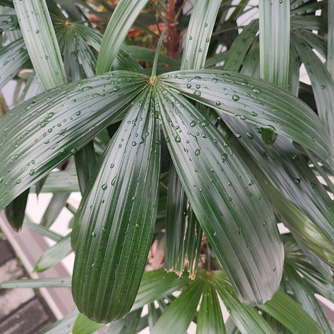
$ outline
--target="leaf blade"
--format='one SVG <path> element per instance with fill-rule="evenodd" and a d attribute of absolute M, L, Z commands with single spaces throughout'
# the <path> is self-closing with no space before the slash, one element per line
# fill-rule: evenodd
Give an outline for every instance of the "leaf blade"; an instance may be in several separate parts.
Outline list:
<path fill-rule="evenodd" d="M 183 291 L 179 297 L 172 302 L 166 310 L 161 316 L 156 323 L 151 332 L 153 334 L 167 334 L 172 332 L 176 334 L 181 334 L 185 333 L 189 326 L 192 320 L 203 289 L 204 283 L 200 280 L 196 280 Z"/>
<path fill-rule="evenodd" d="M 217 333 L 225 334 L 225 328 L 222 313 L 216 291 L 213 285 L 209 283 L 206 283 L 203 290 L 203 295 L 198 314 L 197 321 L 197 327 L 196 334 L 219 334 Z"/>
<path fill-rule="evenodd" d="M 87 191 L 76 216 L 79 223 L 79 236 L 73 276 L 73 295 L 79 310 L 90 318 L 100 322 L 107 322 L 124 316 L 130 309 L 135 299 L 146 262 L 153 232 L 156 213 L 160 166 L 160 139 L 159 130 L 151 105 L 151 90 L 147 89 L 141 94 L 130 108 L 118 131 L 108 146 L 91 183 Z M 135 258 L 130 254 L 136 254 Z"/>
<path fill-rule="evenodd" d="M 115 59 L 118 52 L 129 30 L 140 13 L 146 4 L 148 0 L 140 0 L 136 1 L 126 0 L 121 0 L 117 6 L 109 22 L 103 38 L 99 55 L 97 60 L 97 64 L 96 73 L 101 74 L 110 71 L 112 64 Z"/>
<path fill-rule="evenodd" d="M 1 63 L 0 72 L 1 70 L 0 88 L 1 89 L 17 74 L 24 64 L 26 64 L 29 59 L 29 56 L 24 44 L 23 38 L 20 38 L 3 47 L 0 51 L 0 61 Z"/>
<path fill-rule="evenodd" d="M 280 322 L 291 331 L 296 334 L 300 334 L 308 332 L 317 333 L 321 334 L 323 331 L 318 325 L 302 308 L 302 307 L 286 294 L 279 290 L 270 301 L 265 304 L 258 306 L 261 310 L 267 313 Z M 296 322 L 296 316 L 300 320 Z"/>
<path fill-rule="evenodd" d="M 80 313 L 77 318 L 74 324 L 72 332 L 74 334 L 90 334 L 94 333 L 101 328 L 105 326 L 105 324 L 103 324 L 97 323 L 87 318 L 84 314 Z"/>
<path fill-rule="evenodd" d="M 71 283 L 72 279 L 71 277 L 63 277 L 59 278 L 57 277 L 55 278 L 50 278 L 28 279 L 24 279 L 2 282 L 0 284 L 0 288 L 4 289 L 25 288 L 41 288 L 62 287 L 71 287 Z"/>
<path fill-rule="evenodd" d="M 159 77 L 162 82 L 178 90 L 183 94 L 191 99 L 215 108 L 219 115 L 224 119 L 224 114 L 226 113 L 243 120 L 274 131 L 291 139 L 311 150 L 315 152 L 325 161 L 329 161 L 332 166 L 334 165 L 333 159 L 334 153 L 330 138 L 328 133 L 320 121 L 314 113 L 308 106 L 291 94 L 261 80 L 252 78 L 239 74 L 214 70 L 207 70 L 195 71 L 190 70 L 172 72 Z"/>
<path fill-rule="evenodd" d="M 285 265 L 285 272 L 293 290 L 298 302 L 302 305 L 304 310 L 313 318 L 324 331 L 327 334 L 332 334 L 333 332 L 326 317 L 325 317 L 324 313 L 316 299 L 316 298 L 310 288 L 307 284 L 289 265 Z"/>
<path fill-rule="evenodd" d="M 44 271 L 57 264 L 72 252 L 72 250 L 70 242 L 70 234 L 68 234 L 68 235 L 59 240 L 56 244 L 43 253 L 43 254 L 39 259 L 36 264 L 33 270 L 35 272 L 40 272 Z"/>
<path fill-rule="evenodd" d="M 238 299 L 235 293 L 226 280 L 223 272 L 215 271 L 214 274 L 214 283 L 218 292 L 222 299 L 234 323 L 238 329 L 242 334 L 253 333 L 273 334 L 274 333 L 264 319 L 258 314 L 254 308 L 247 306 L 243 305 Z"/>
<path fill-rule="evenodd" d="M 17 106 L 0 121 L 0 132 L 4 134 L 1 141 L 2 145 L 0 156 L 2 160 L 15 161 L 15 165 L 1 164 L 0 169 L 0 211 L 26 189 L 42 178 L 53 169 L 83 146 L 101 130 L 120 116 L 127 105 L 140 91 L 145 82 L 145 76 L 137 75 L 122 71 L 83 80 L 78 83 L 72 83 L 46 92 Z"/>
<path fill-rule="evenodd" d="M 260 30 L 260 75 L 262 79 L 274 84 L 283 89 L 286 89 L 288 84 L 289 70 L 290 36 L 290 1 L 269 2 L 264 0 L 260 0 L 259 10 L 260 12 L 259 26 Z"/>
<path fill-rule="evenodd" d="M 36 0 L 14 0 L 15 11 L 18 17 L 22 33 L 31 59 L 35 69 L 38 74 L 45 89 L 49 89 L 66 83 L 66 79 L 59 48 L 54 30 L 49 13 L 45 0 L 38 1 Z"/>
<path fill-rule="evenodd" d="M 252 175 L 216 129 L 185 99 L 174 91 L 158 86 L 157 91 L 157 107 L 160 112 L 165 136 L 172 159 L 181 182 L 196 215 L 219 260 L 222 264 L 242 301 L 249 304 L 254 304 L 269 299 L 278 287 L 282 271 L 282 246 L 274 218 L 267 202 L 259 187 L 255 183 Z M 265 222 L 259 219 L 259 215 L 265 217 Z"/>
<path fill-rule="evenodd" d="M 163 298 L 172 293 L 188 285 L 191 281 L 188 277 L 184 275 L 179 277 L 173 273 L 168 273 L 162 269 L 158 269 L 144 273 L 142 281 L 134 304 L 132 308 L 132 311 L 140 308 L 147 304 L 159 299 Z"/>
<path fill-rule="evenodd" d="M 181 70 L 190 69 L 200 69 L 204 67 L 211 37 L 221 1 L 217 0 L 209 1 L 211 0 L 200 0 L 195 2 L 188 27 L 186 38 L 186 42 L 184 47 L 181 65 Z"/>

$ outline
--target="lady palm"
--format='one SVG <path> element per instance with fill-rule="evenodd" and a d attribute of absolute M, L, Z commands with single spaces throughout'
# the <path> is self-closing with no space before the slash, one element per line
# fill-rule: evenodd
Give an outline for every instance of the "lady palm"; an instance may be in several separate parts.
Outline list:
<path fill-rule="evenodd" d="M 312 49 L 324 56 L 327 48 L 330 60 L 334 41 L 323 39 L 326 8 L 333 11 L 331 3 L 306 1 L 259 2 L 260 18 L 246 26 L 238 36 L 231 27 L 246 10 L 248 1 L 240 1 L 228 17 L 229 1 L 195 1 L 185 36 L 180 70 L 157 64 L 179 64 L 166 56 L 158 60 L 159 46 L 151 69 L 147 72 L 135 59 L 152 61 L 153 51 L 121 46 L 129 30 L 139 20 L 148 1 L 122 0 L 115 8 L 103 35 L 87 23 L 74 22 L 78 14 L 74 7 L 60 3 L 61 11 L 55 1 L 14 1 L 13 24 L 3 24 L 3 30 L 15 28 L 18 21 L 23 35 L 3 48 L 3 86 L 30 58 L 34 71 L 28 82 L 20 101 L 0 122 L 2 137 L 0 155 L 5 163 L 0 167 L 1 181 L 0 202 L 14 228 L 21 228 L 28 189 L 36 183 L 40 186 L 46 175 L 65 160 L 74 160 L 83 198 L 74 220 L 71 244 L 76 253 L 72 284 L 73 295 L 79 311 L 97 322 L 111 322 L 107 334 L 122 328 L 122 333 L 134 333 L 149 325 L 152 333 L 184 333 L 195 316 L 198 303 L 200 307 L 196 317 L 198 333 L 217 333 L 239 331 L 243 333 L 274 333 L 285 328 L 294 333 L 330 333 L 331 329 L 315 297 L 314 291 L 333 301 L 330 265 L 334 262 L 332 204 L 327 192 L 334 187 L 328 178 L 333 168 L 331 76 L 330 62 L 327 70 Z M 152 238 L 165 241 L 165 268 L 181 276 L 159 270 L 143 274 Z M 298 97 L 300 59 L 304 63 L 312 82 L 313 93 L 302 86 L 315 99 L 318 115 Z M 217 291 L 231 316 L 224 325 Z M 287 226 L 292 234 L 280 236 L 276 220 Z M 90 320 L 80 314 L 74 327 L 74 331 Z M 205 263 L 197 269 L 199 256 L 203 249 L 207 250 Z M 169 8 L 167 3 L 155 3 L 153 8 L 159 12 Z M 149 304 L 149 316 L 140 318 L 142 306 Z M 8 73 L 7 63 L 17 64 L 15 73 Z M 31 96 L 32 92 L 38 92 L 38 77 L 45 92 Z M 66 204 L 54 194 L 59 210 Z M 328 33 L 333 27 L 332 17 L 328 15 Z M 176 300 L 172 293 L 183 288 L 183 292 Z M 318 181 L 317 174 L 324 176 L 326 187 Z M 216 54 L 222 46 L 229 47 L 223 54 Z M 169 5 L 182 12 L 172 0 Z M 314 16 L 317 9 L 322 9 L 321 16 Z M 35 269 L 43 270 L 40 260 Z M 12 287 L 10 283 L 2 283 L 1 287 Z M 288 296 L 293 292 L 297 302 Z M 94 331 L 99 325 L 90 323 Z M 71 243 L 69 237 L 61 242 Z M 291 317 L 293 312 L 300 321 Z"/>

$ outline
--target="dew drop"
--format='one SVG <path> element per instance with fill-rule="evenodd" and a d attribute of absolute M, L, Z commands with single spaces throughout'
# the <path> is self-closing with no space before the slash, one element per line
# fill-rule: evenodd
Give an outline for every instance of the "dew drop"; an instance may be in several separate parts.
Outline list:
<path fill-rule="evenodd" d="M 197 121 L 192 121 L 190 124 L 191 127 L 195 127 L 197 123 L 195 122 Z"/>
<path fill-rule="evenodd" d="M 200 149 L 196 149 L 195 153 L 194 151 L 195 155 L 195 156 L 199 156 L 200 154 Z"/>
<path fill-rule="evenodd" d="M 103 192 L 104 191 L 108 188 L 107 184 L 103 184 L 101 188 L 102 188 Z"/>
<path fill-rule="evenodd" d="M 234 102 L 239 101 L 240 97 L 237 95 L 232 95 L 233 102 L 234 101 L 236 101 Z"/>
<path fill-rule="evenodd" d="M 29 173 L 29 175 L 32 175 L 30 176 L 34 175 L 35 171 L 34 169 L 31 169 Z"/>
<path fill-rule="evenodd" d="M 96 237 L 96 233 L 93 231 L 91 234 L 94 239 Z"/>
<path fill-rule="evenodd" d="M 251 141 L 253 139 L 253 135 L 252 134 L 247 132 L 247 136 Z"/>
<path fill-rule="evenodd" d="M 301 181 L 300 178 L 295 178 L 293 179 L 296 184 L 300 184 Z"/>
<path fill-rule="evenodd" d="M 225 163 L 225 161 L 226 161 L 228 157 L 227 153 L 224 153 L 221 157 L 223 163 Z"/>
<path fill-rule="evenodd" d="M 175 139 L 175 141 L 179 143 L 180 141 L 181 143 L 181 139 L 180 136 L 176 136 Z"/>
<path fill-rule="evenodd" d="M 252 91 L 257 94 L 260 94 L 261 92 L 261 90 L 256 88 L 253 88 Z"/>
<path fill-rule="evenodd" d="M 203 120 L 201 124 L 203 128 L 204 127 L 206 127 L 210 124 L 209 123 L 207 120 Z"/>

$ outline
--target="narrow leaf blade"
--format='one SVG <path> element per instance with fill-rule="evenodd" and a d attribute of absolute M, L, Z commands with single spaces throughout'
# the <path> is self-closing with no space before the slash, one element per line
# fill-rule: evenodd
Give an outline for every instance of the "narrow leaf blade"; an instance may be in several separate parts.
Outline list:
<path fill-rule="evenodd" d="M 217 129 L 206 120 L 188 101 L 174 91 L 159 85 L 157 104 L 162 120 L 164 132 L 170 153 L 181 182 L 196 215 L 219 260 L 224 267 L 236 290 L 240 299 L 247 304 L 254 304 L 263 302 L 271 297 L 277 289 L 281 278 L 283 257 L 282 246 L 275 221 L 268 203 L 261 190 L 255 182 L 253 176 L 236 153 L 229 146 Z"/>
<path fill-rule="evenodd" d="M 30 57 L 35 69 L 38 74 L 45 89 L 50 89 L 63 84 L 66 82 L 65 73 L 59 48 L 54 30 L 48 9 L 45 0 L 14 0 L 15 10 L 18 17 L 21 29 Z"/>
<path fill-rule="evenodd" d="M 299 276 L 297 272 L 293 270 L 289 265 L 285 265 L 285 272 L 294 293 L 296 297 L 298 302 L 302 305 L 304 309 L 318 324 L 322 328 L 326 334 L 332 334 L 333 332 L 326 317 L 325 317 L 324 313 L 316 299 L 312 291 L 305 281 Z"/>
<path fill-rule="evenodd" d="M 33 288 L 37 289 L 41 288 L 64 287 L 71 287 L 71 283 L 72 279 L 71 277 L 57 277 L 55 278 L 50 278 L 28 279 L 24 279 L 2 282 L 0 284 L 0 288 L 4 289 L 27 288 Z"/>
<path fill-rule="evenodd" d="M 253 333 L 274 334 L 272 330 L 263 318 L 258 314 L 254 308 L 244 305 L 240 302 L 235 293 L 226 280 L 223 272 L 216 271 L 214 274 L 214 283 L 218 292 L 232 319 L 239 331 L 243 334 Z"/>
<path fill-rule="evenodd" d="M 203 294 L 197 319 L 197 329 L 196 334 L 219 334 L 217 333 L 225 334 L 225 328 L 222 313 L 216 291 L 213 285 L 207 282 L 204 287 Z"/>
<path fill-rule="evenodd" d="M 292 332 L 295 334 L 302 334 L 309 333 L 320 334 L 324 332 L 313 319 L 302 308 L 302 307 L 286 294 L 280 291 L 278 291 L 271 300 L 263 305 L 258 306 L 261 310 L 267 313 L 280 322 Z"/>
<path fill-rule="evenodd" d="M 77 318 L 74 324 L 72 332 L 74 334 L 90 334 L 94 333 L 101 328 L 105 326 L 105 324 L 103 324 L 97 323 L 87 318 L 84 314 L 80 313 Z"/>
<path fill-rule="evenodd" d="M 4 209 L 10 202 L 26 189 L 42 178 L 63 161 L 75 153 L 105 127 L 117 119 L 128 104 L 141 90 L 146 78 L 139 74 L 135 75 L 128 72 L 114 72 L 106 75 L 87 79 L 50 90 L 17 106 L 0 121 L 0 131 L 3 135 L 0 142 L 1 147 L 0 156 L 0 161 L 13 161 L 13 164 L 0 164 L 0 210 Z"/>
<path fill-rule="evenodd" d="M 168 334 L 172 332 L 176 334 L 184 334 L 187 330 L 194 316 L 204 286 L 203 281 L 199 280 L 195 280 L 191 285 L 184 290 L 178 298 L 174 300 L 158 320 L 150 334 Z"/>
<path fill-rule="evenodd" d="M 147 304 L 165 297 L 174 292 L 179 290 L 187 285 L 191 282 L 189 278 L 184 275 L 180 277 L 173 273 L 168 273 L 162 269 L 158 269 L 144 273 L 138 293 L 134 304 L 131 310 L 135 310 L 140 308 Z"/>
<path fill-rule="evenodd" d="M 239 74 L 214 70 L 208 70 L 194 71 L 191 70 L 174 72 L 159 76 L 162 82 L 178 90 L 191 99 L 215 108 L 219 114 L 224 119 L 224 113 L 229 114 L 242 120 L 276 132 L 293 140 L 307 148 L 317 153 L 324 161 L 328 161 L 334 167 L 334 152 L 329 135 L 325 128 L 319 119 L 309 107 L 299 99 L 287 92 L 261 80 L 252 78 Z"/>
<path fill-rule="evenodd" d="M 75 321 L 79 313 L 77 310 L 75 310 L 60 320 L 55 322 L 46 328 L 36 334 L 69 334 L 71 331 Z"/>
<path fill-rule="evenodd" d="M 107 322 L 124 316 L 130 309 L 135 299 L 147 259 L 153 233 L 157 204 L 160 166 L 160 136 L 157 121 L 152 111 L 151 98 L 151 89 L 143 92 L 129 109 L 128 113 L 108 147 L 99 165 L 87 191 L 77 214 L 79 233 L 78 243 L 73 276 L 73 295 L 79 310 L 90 318 L 100 322 Z"/>
<path fill-rule="evenodd" d="M 259 8 L 260 14 L 259 24 L 260 32 L 260 75 L 262 79 L 274 84 L 283 89 L 286 89 L 288 84 L 289 71 L 290 37 L 290 1 L 284 0 L 271 2 L 264 0 L 260 0 Z"/>
<path fill-rule="evenodd" d="M 0 53 L 0 62 L 1 64 L 0 69 L 1 73 L 0 84 L 0 90 L 12 79 L 16 76 L 25 63 L 26 64 L 29 59 L 28 53 L 25 47 L 23 38 L 20 38 L 1 48 Z"/>
<path fill-rule="evenodd" d="M 126 0 L 121 0 L 117 6 L 109 22 L 103 38 L 99 55 L 97 61 L 97 66 L 96 73 L 101 74 L 110 71 L 111 67 L 122 44 L 129 30 L 132 26 L 134 22 L 146 4 L 148 0 L 140 0 L 136 1 Z"/>
<path fill-rule="evenodd" d="M 41 272 L 46 270 L 60 262 L 62 260 L 72 252 L 72 250 L 70 242 L 70 234 L 67 235 L 60 240 L 53 246 L 46 251 L 44 253 L 37 262 L 35 266 L 33 271 L 36 272 Z"/>
<path fill-rule="evenodd" d="M 221 1 L 219 0 L 196 0 L 193 9 L 187 31 L 186 42 L 184 47 L 181 65 L 181 70 L 190 69 L 200 69 L 204 67 L 211 37 Z"/>

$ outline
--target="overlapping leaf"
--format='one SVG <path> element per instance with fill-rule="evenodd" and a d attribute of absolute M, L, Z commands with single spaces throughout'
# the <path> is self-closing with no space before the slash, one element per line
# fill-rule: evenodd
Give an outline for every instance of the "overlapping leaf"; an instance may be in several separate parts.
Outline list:
<path fill-rule="evenodd" d="M 22 192 L 44 176 L 63 161 L 76 152 L 106 126 L 116 120 L 128 104 L 141 90 L 146 81 L 145 77 L 139 74 L 134 74 L 119 71 L 84 80 L 47 91 L 21 104 L 15 108 L 2 119 L 0 123 L 1 141 L 0 160 L 8 162 L 0 166 L 0 209 L 2 209 Z"/>
<path fill-rule="evenodd" d="M 204 287 L 204 282 L 200 280 L 195 280 L 191 285 L 184 290 L 181 294 L 166 310 L 158 320 L 151 332 L 153 334 L 167 334 L 172 332 L 176 334 L 183 334 L 188 328 L 195 314 L 197 305 L 201 296 L 202 291 Z"/>
<path fill-rule="evenodd" d="M 146 272 L 145 272 L 134 304 L 131 310 L 136 310 L 140 308 L 149 303 L 167 296 L 172 293 L 182 288 L 183 288 L 191 282 L 189 278 L 184 275 L 179 278 L 176 274 L 172 273 L 168 273 L 162 269 Z"/>
<path fill-rule="evenodd" d="M 109 22 L 102 41 L 101 48 L 98 58 L 97 62 L 97 66 L 96 73 L 101 74 L 110 71 L 112 65 L 120 48 L 129 30 L 138 16 L 140 12 L 146 4 L 148 0 L 130 1 L 132 0 L 121 0 L 113 14 Z"/>
<path fill-rule="evenodd" d="M 35 69 L 38 74 L 45 89 L 53 88 L 66 82 L 64 69 L 57 40 L 45 0 L 40 1 L 36 0 L 14 0 L 15 9 L 28 52 Z"/>
<path fill-rule="evenodd" d="M 0 62 L 1 64 L 0 69 L 1 73 L 0 80 L 0 89 L 4 87 L 19 71 L 23 66 L 29 60 L 29 56 L 24 43 L 23 38 L 19 38 L 1 49 L 0 52 Z"/>
<path fill-rule="evenodd" d="M 319 326 L 303 308 L 291 298 L 286 294 L 279 290 L 270 301 L 263 305 L 259 305 L 259 308 L 263 311 L 267 313 L 280 322 L 294 334 L 313 333 L 324 333 L 323 329 L 319 327 Z"/>
<path fill-rule="evenodd" d="M 68 235 L 59 240 L 56 244 L 43 253 L 43 254 L 39 259 L 36 264 L 34 268 L 34 272 L 41 272 L 47 270 L 61 261 L 72 252 L 72 250 L 70 240 L 71 235 L 69 233 Z"/>
<path fill-rule="evenodd" d="M 151 104 L 151 91 L 149 88 L 139 96 L 129 110 L 116 134 L 107 148 L 104 155 L 99 164 L 82 201 L 77 215 L 79 234 L 73 277 L 73 295 L 79 310 L 90 318 L 99 322 L 107 322 L 124 316 L 130 309 L 135 299 L 144 269 L 152 238 L 156 213 L 160 166 L 160 137 L 158 125 Z"/>
<path fill-rule="evenodd" d="M 225 328 L 219 301 L 217 296 L 217 292 L 212 284 L 206 283 L 203 290 L 203 293 L 197 320 L 197 334 L 215 334 L 219 333 L 224 334 L 225 332 Z"/>
<path fill-rule="evenodd" d="M 215 23 L 215 21 L 220 5 L 221 1 L 217 0 L 199 0 L 195 2 L 190 20 L 185 44 L 183 54 L 181 69 L 185 70 L 186 69 L 203 68 L 208 50 L 213 28 Z"/>
<path fill-rule="evenodd" d="M 330 326 L 328 321 L 325 316 L 323 311 L 312 291 L 305 281 L 289 266 L 285 264 L 285 272 L 295 295 L 298 301 L 303 307 L 306 312 L 314 319 L 323 330 L 327 334 L 332 334 L 333 332 Z"/>
<path fill-rule="evenodd" d="M 228 283 L 224 277 L 224 272 L 217 271 L 212 273 L 214 285 L 223 301 L 225 306 L 230 314 L 230 316 L 238 329 L 242 334 L 254 333 L 273 334 L 273 331 L 262 317 L 258 314 L 254 308 L 247 306 L 243 305 L 238 299 L 235 293 Z"/>
<path fill-rule="evenodd" d="M 269 299 L 276 290 L 280 280 L 282 269 L 282 248 L 276 225 L 267 201 L 252 175 L 235 152 L 229 147 L 229 143 L 225 141 L 216 128 L 209 123 L 188 101 L 174 91 L 159 84 L 157 91 L 156 109 L 160 112 L 166 139 L 176 170 L 194 211 L 218 258 L 232 281 L 240 299 L 244 302 L 250 304 L 255 304 Z"/>
<path fill-rule="evenodd" d="M 252 78 L 239 74 L 214 70 L 203 70 L 201 71 L 179 71 L 166 74 L 160 76 L 161 82 L 178 90 L 191 99 L 215 108 L 219 114 L 224 119 L 224 113 L 229 114 L 242 120 L 276 132 L 289 138 L 309 149 L 317 153 L 324 161 L 328 161 L 334 167 L 334 152 L 329 135 L 325 128 L 313 111 L 303 102 L 287 92 L 261 80 Z"/>

